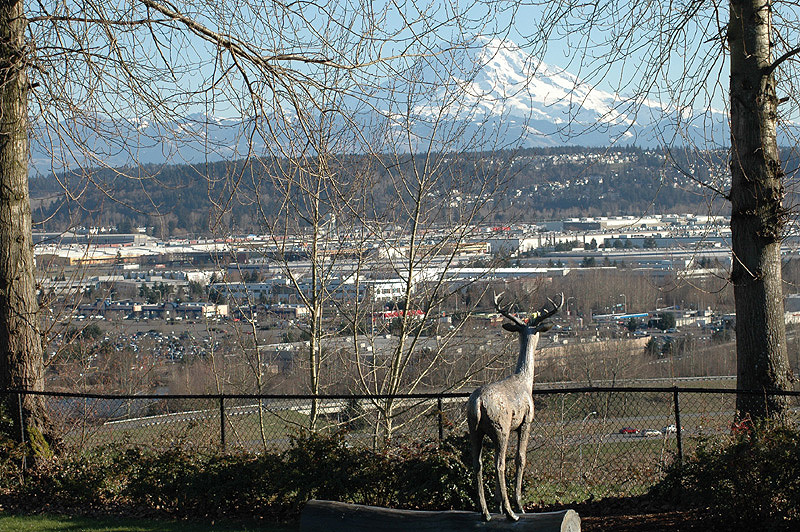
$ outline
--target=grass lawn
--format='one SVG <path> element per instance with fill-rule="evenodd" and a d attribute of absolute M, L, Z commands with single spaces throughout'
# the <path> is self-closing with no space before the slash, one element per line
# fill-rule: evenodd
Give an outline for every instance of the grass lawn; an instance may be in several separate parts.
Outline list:
<path fill-rule="evenodd" d="M 206 522 L 169 521 L 133 519 L 42 516 L 0 516 L 0 532 L 184 532 L 296 532 L 296 528 L 261 523 L 252 521 L 234 522 L 225 521 L 217 523 Z"/>

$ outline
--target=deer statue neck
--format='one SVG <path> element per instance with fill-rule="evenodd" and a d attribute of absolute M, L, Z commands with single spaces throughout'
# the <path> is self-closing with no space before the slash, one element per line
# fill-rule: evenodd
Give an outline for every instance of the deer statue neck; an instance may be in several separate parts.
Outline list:
<path fill-rule="evenodd" d="M 522 376 L 525 382 L 532 386 L 534 375 L 535 351 L 537 347 L 539 336 L 538 332 L 532 334 L 527 331 L 520 331 L 520 350 L 516 367 L 514 373 Z"/>
<path fill-rule="evenodd" d="M 559 311 L 564 301 L 563 292 L 559 298 L 559 302 L 555 303 L 552 299 L 548 298 L 551 308 L 544 307 L 539 311 L 533 312 L 526 321 L 511 313 L 510 306 L 502 306 L 500 302 L 501 294 L 494 294 L 494 301 L 495 309 L 504 317 L 510 321 L 503 324 L 503 329 L 512 332 L 518 332 L 520 339 L 520 351 L 514 375 L 520 376 L 515 380 L 521 379 L 532 390 L 534 374 L 534 357 L 539 338 L 539 333 L 550 329 L 551 325 L 545 321 Z"/>

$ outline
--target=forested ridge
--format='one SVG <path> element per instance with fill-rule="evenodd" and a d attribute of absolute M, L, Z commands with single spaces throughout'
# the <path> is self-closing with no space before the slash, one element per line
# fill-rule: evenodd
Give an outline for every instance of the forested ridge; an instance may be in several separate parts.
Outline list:
<path fill-rule="evenodd" d="M 725 152 L 685 155 L 638 148 L 599 148 L 563 147 L 443 155 L 433 171 L 444 174 L 440 182 L 448 185 L 436 193 L 452 196 L 454 202 L 469 203 L 476 194 L 492 194 L 491 211 L 485 214 L 490 222 L 533 221 L 560 217 L 634 215 L 674 212 L 721 213 L 726 206 L 702 183 L 709 183 L 719 189 L 727 188 Z M 295 193 L 289 185 L 298 165 L 278 160 L 253 159 L 230 162 L 214 162 L 201 165 L 151 165 L 138 168 L 100 169 L 34 178 L 30 182 L 37 231 L 61 231 L 80 226 L 116 226 L 119 232 L 127 232 L 138 226 L 151 227 L 153 234 L 163 237 L 215 234 L 218 226 L 234 232 L 257 232 L 263 229 L 262 219 L 271 217 L 285 193 Z M 332 160 L 329 168 L 344 180 L 362 179 L 365 191 L 376 211 L 391 205 L 395 191 L 386 187 L 385 173 L 410 173 L 411 164 L 425 164 L 410 158 L 387 160 L 352 155 Z M 488 190 L 470 190 L 477 175 L 493 174 L 495 186 Z"/>

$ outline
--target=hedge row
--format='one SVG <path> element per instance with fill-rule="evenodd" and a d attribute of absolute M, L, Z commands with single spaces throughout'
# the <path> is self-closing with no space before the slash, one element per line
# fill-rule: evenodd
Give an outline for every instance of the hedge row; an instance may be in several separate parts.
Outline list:
<path fill-rule="evenodd" d="M 348 447 L 341 436 L 309 434 L 295 436 L 288 451 L 274 454 L 202 454 L 179 446 L 162 453 L 142 448 L 124 449 L 105 447 L 80 456 L 68 455 L 56 458 L 23 475 L 16 467 L 16 459 L 7 452 L 1 456 L 0 509 L 28 512 L 46 511 L 73 514 L 167 515 L 178 518 L 254 517 L 281 520 L 296 518 L 304 503 L 312 498 L 405 508 L 430 509 L 471 509 L 471 481 L 465 454 L 465 438 L 452 438 L 442 443 L 425 443 L 381 453 Z"/>

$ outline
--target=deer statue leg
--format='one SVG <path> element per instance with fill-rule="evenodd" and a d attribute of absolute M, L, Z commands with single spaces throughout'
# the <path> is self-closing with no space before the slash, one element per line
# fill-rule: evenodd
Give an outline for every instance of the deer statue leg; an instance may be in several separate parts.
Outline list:
<path fill-rule="evenodd" d="M 483 441 L 483 434 L 477 431 L 470 431 L 470 435 L 472 451 L 473 465 L 473 471 L 476 483 L 480 508 L 485 521 L 489 521 L 491 517 L 487 507 L 485 496 L 483 481 L 482 455 Z"/>
<path fill-rule="evenodd" d="M 522 483 L 526 460 L 527 447 L 531 428 L 531 423 L 526 420 L 520 425 L 518 432 L 518 447 L 516 459 L 515 497 L 515 502 L 520 513 L 525 513 L 522 501 Z"/>
<path fill-rule="evenodd" d="M 498 461 L 500 454 L 501 445 L 498 438 L 492 440 L 494 448 L 494 457 L 495 479 L 494 500 L 498 513 L 502 514 L 504 513 L 502 492 L 500 486 L 498 470 Z M 505 457 L 505 450 L 503 453 L 503 457 Z"/>
<path fill-rule="evenodd" d="M 495 466 L 497 478 L 497 484 L 496 497 L 501 504 L 501 512 L 505 513 L 508 519 L 516 522 L 520 518 L 512 511 L 508 497 L 505 474 L 506 458 L 507 447 L 510 434 L 506 432 L 498 435 L 497 443 L 495 451 Z"/>

